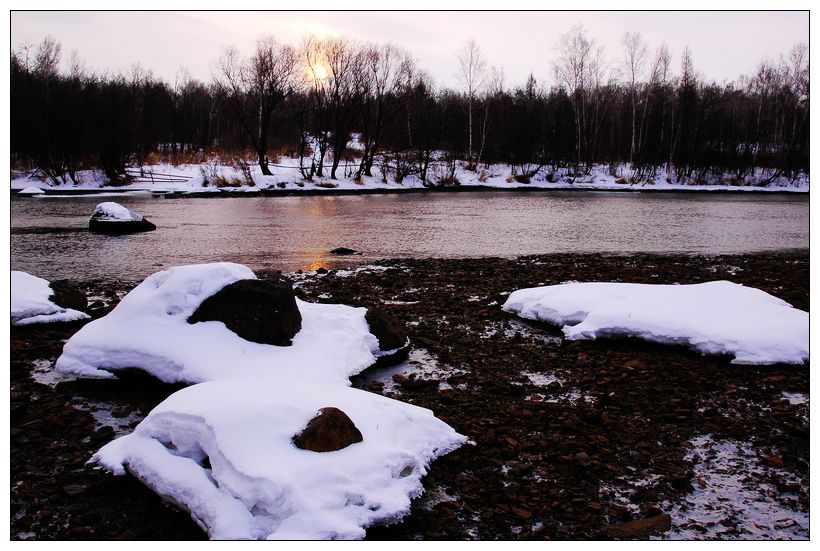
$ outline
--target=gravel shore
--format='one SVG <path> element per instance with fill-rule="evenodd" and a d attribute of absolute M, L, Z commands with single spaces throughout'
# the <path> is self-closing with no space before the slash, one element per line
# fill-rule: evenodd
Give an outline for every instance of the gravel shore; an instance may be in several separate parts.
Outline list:
<path fill-rule="evenodd" d="M 742 366 L 730 364 L 727 357 L 706 357 L 683 347 L 657 345 L 633 339 L 564 341 L 556 328 L 524 322 L 500 309 L 509 291 L 572 280 L 653 283 L 689 283 L 725 279 L 761 289 L 807 311 L 809 307 L 809 253 L 783 253 L 734 256 L 634 255 L 624 256 L 565 254 L 517 258 L 384 260 L 377 267 L 292 274 L 299 296 L 308 300 L 364 306 L 383 305 L 405 324 L 414 347 L 407 361 L 394 368 L 372 369 L 354 379 L 354 385 L 427 408 L 472 441 L 434 463 L 424 481 L 425 491 L 402 522 L 368 529 L 367 539 L 563 539 L 728 539 L 809 538 L 809 365 Z M 156 405 L 177 388 L 134 374 L 117 381 L 55 380 L 50 371 L 65 342 L 84 322 L 11 328 L 11 539 L 201 539 L 205 536 L 188 515 L 166 504 L 132 476 L 115 477 L 84 465 L 90 456 L 116 435 L 127 433 Z M 104 315 L 130 287 L 129 283 L 73 282 L 97 302 L 94 316 Z"/>

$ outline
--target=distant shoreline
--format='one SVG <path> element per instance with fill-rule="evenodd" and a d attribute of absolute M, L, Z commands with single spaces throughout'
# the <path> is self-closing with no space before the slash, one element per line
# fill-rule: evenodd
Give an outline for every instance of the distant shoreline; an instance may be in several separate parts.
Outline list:
<path fill-rule="evenodd" d="M 569 186 L 553 187 L 531 186 L 502 187 L 478 185 L 471 185 L 424 188 L 413 187 L 393 189 L 389 188 L 337 189 L 290 189 L 268 188 L 234 191 L 222 189 L 211 191 L 185 191 L 124 188 L 72 189 L 54 189 L 42 188 L 46 196 L 90 196 L 102 194 L 151 194 L 173 199 L 184 198 L 269 197 L 318 196 L 335 196 L 434 193 L 487 192 L 604 192 L 627 193 L 745 194 L 768 195 L 809 195 L 809 191 L 801 189 L 790 190 L 781 188 L 775 189 L 725 186 L 725 188 L 691 189 L 685 187 L 677 188 L 658 188 L 626 184 L 624 188 L 602 187 L 573 187 Z M 12 188 L 11 195 L 16 196 L 20 190 Z"/>

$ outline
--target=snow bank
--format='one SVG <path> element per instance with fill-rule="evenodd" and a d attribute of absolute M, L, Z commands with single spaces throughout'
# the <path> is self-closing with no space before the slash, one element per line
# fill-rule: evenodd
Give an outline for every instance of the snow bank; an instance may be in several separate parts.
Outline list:
<path fill-rule="evenodd" d="M 781 176 L 765 186 L 754 185 L 773 176 L 768 169 L 755 169 L 748 179 L 740 185 L 734 185 L 734 175 L 728 172 L 722 175 L 710 175 L 703 181 L 677 181 L 674 174 L 661 169 L 654 178 L 647 182 L 631 184 L 618 183 L 632 174 L 628 166 L 621 166 L 616 174 L 612 174 L 610 165 L 594 165 L 588 174 L 578 177 L 568 169 L 555 172 L 548 176 L 544 170 L 535 175 L 528 184 L 517 183 L 511 166 L 504 164 L 494 164 L 476 171 L 466 169 L 467 162 L 457 162 L 455 177 L 462 186 L 494 187 L 500 190 L 513 189 L 534 189 L 624 190 L 641 191 L 664 190 L 760 192 L 770 191 L 791 192 L 809 192 L 809 174 L 802 174 L 794 180 Z M 373 176 L 365 176 L 360 180 L 340 174 L 338 181 L 316 176 L 310 181 L 304 180 L 299 169 L 300 158 L 283 156 L 269 166 L 272 175 L 262 175 L 259 165 L 250 166 L 253 185 L 244 184 L 237 188 L 222 188 L 229 191 L 256 192 L 260 190 L 297 192 L 321 190 L 326 193 L 330 184 L 337 190 L 399 190 L 411 188 L 422 188 L 423 184 L 417 175 L 408 175 L 398 184 L 392 171 L 385 178 L 378 166 L 373 166 Z M 149 190 L 159 192 L 194 192 L 219 191 L 204 174 L 219 175 L 227 180 L 245 181 L 244 175 L 234 166 L 220 164 L 215 158 L 203 163 L 175 165 L 171 164 L 142 165 L 134 168 L 144 175 L 134 182 L 117 187 L 121 190 Z M 109 182 L 102 171 L 89 170 L 76 173 L 80 184 L 66 183 L 48 186 L 50 190 L 72 189 L 99 190 Z M 21 189 L 31 186 L 42 186 L 44 182 L 33 173 L 11 178 L 11 189 Z M 431 167 L 429 176 L 434 183 L 451 175 L 444 162 Z M 361 148 L 361 142 L 354 136 L 347 149 L 356 150 Z M 308 167 L 311 163 L 311 157 L 306 157 L 302 162 Z M 443 152 L 435 152 L 434 158 L 444 159 Z"/>
<path fill-rule="evenodd" d="M 409 511 L 410 499 L 422 493 L 421 478 L 432 460 L 460 446 L 466 440 L 427 410 L 359 390 L 328 384 L 274 377 L 259 379 L 229 379 L 199 384 L 175 393 L 154 409 L 133 433 L 104 446 L 92 460 L 120 475 L 128 468 L 157 493 L 189 510 L 193 518 L 214 539 L 356 539 L 365 536 L 364 528 L 377 522 L 394 521 Z M 363 434 L 363 441 L 334 452 L 319 453 L 296 448 L 290 439 L 302 430 L 320 408 L 333 406 L 345 411 Z"/>
<path fill-rule="evenodd" d="M 634 336 L 661 343 L 687 344 L 706 354 L 730 354 L 735 356 L 733 363 L 761 364 L 778 363 L 801 363 L 809 360 L 809 315 L 762 291 L 726 281 L 689 285 L 659 285 L 616 283 L 575 283 L 518 290 L 511 294 L 503 308 L 524 318 L 562 325 L 564 333 L 568 339 L 592 339 L 602 336 Z"/>
<path fill-rule="evenodd" d="M 18 192 L 18 195 L 41 195 L 46 193 L 40 188 L 36 187 L 35 187 L 27 187 Z"/>
<path fill-rule="evenodd" d="M 92 218 L 101 221 L 139 221 L 144 220 L 142 216 L 115 202 L 103 202 L 96 206 L 92 214 Z"/>
<path fill-rule="evenodd" d="M 48 281 L 22 271 L 11 271 L 11 325 L 27 325 L 37 323 L 43 323 L 73 321 L 88 318 L 88 315 L 77 310 L 62 308 L 52 302 L 49 298 L 53 293 Z"/>
<path fill-rule="evenodd" d="M 128 294 L 108 315 L 85 326 L 67 342 L 55 367 L 62 372 L 85 377 L 113 377 L 112 371 L 131 368 L 142 369 L 164 381 L 194 383 L 234 376 L 264 376 L 274 372 L 289 372 L 326 381 L 333 380 L 348 385 L 348 378 L 375 362 L 374 352 L 378 351 L 378 341 L 370 333 L 365 317 L 366 309 L 337 305 L 307 303 L 296 299 L 302 318 L 302 330 L 294 337 L 292 346 L 281 347 L 249 342 L 227 329 L 223 323 L 214 321 L 189 324 L 186 320 L 204 300 L 225 286 L 238 280 L 257 278 L 249 268 L 231 262 L 175 267 L 152 275 Z"/>
<path fill-rule="evenodd" d="M 398 519 L 409 511 L 410 499 L 422 493 L 421 479 L 429 462 L 463 444 L 466 439 L 427 410 L 349 387 L 349 377 L 375 363 L 378 344 L 365 319 L 366 308 L 297 302 L 303 323 L 290 348 L 246 342 L 219 322 L 187 323 L 187 319 L 205 299 L 235 281 L 256 278 L 249 268 L 231 262 L 177 267 L 154 274 L 130 292 L 110 314 L 87 325 L 67 342 L 55 367 L 62 373 L 95 377 L 112 377 L 117 370 L 138 367 L 165 381 L 200 383 L 172 394 L 140 423 L 134 432 L 105 445 L 91 460 L 118 475 L 128 470 L 156 492 L 190 512 L 193 519 L 214 539 L 350 539 L 363 537 L 366 526 Z M 336 407 L 348 415 L 364 438 L 338 451 L 319 453 L 296 448 L 291 439 L 324 407 Z"/>

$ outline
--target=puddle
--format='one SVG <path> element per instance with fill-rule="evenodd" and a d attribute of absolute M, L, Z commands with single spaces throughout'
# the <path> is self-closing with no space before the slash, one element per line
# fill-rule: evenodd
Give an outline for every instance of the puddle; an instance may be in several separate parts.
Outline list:
<path fill-rule="evenodd" d="M 130 412 L 123 416 L 119 414 L 121 407 L 109 402 L 102 402 L 88 401 L 78 396 L 74 396 L 72 406 L 79 411 L 85 411 L 91 413 L 96 423 L 97 429 L 108 426 L 112 428 L 116 436 L 122 436 L 130 433 L 137 422 L 141 421 L 144 417 L 141 413 L 134 411 Z"/>
<path fill-rule="evenodd" d="M 34 360 L 30 375 L 33 380 L 38 383 L 53 388 L 62 382 L 67 382 L 76 380 L 75 376 L 61 373 L 54 368 L 54 362 L 50 360 L 39 359 Z"/>
<path fill-rule="evenodd" d="M 653 486 L 662 477 L 657 474 L 651 474 L 643 478 L 638 478 L 634 476 L 625 476 L 617 477 L 613 483 L 601 483 L 599 490 L 599 495 L 610 504 L 620 506 L 627 510 L 633 515 L 638 515 L 641 507 L 633 502 L 633 496 L 639 491 Z"/>
<path fill-rule="evenodd" d="M 511 318 L 502 322 L 496 322 L 486 325 L 484 331 L 480 334 L 480 338 L 488 339 L 502 332 L 505 338 L 512 339 L 518 333 L 521 337 L 534 339 L 549 345 L 560 345 L 563 339 L 560 335 L 560 330 L 556 329 L 556 334 L 551 334 L 549 330 L 537 327 L 517 318 Z"/>
<path fill-rule="evenodd" d="M 794 474 L 786 470 L 764 465 L 751 443 L 728 440 L 713 440 L 710 434 L 691 439 L 687 459 L 695 459 L 694 491 L 685 496 L 681 502 L 674 504 L 666 503 L 664 509 L 669 511 L 672 517 L 672 530 L 662 537 L 666 539 L 713 539 L 800 540 L 809 538 L 809 514 L 798 502 L 798 488 L 802 488 L 802 481 Z M 771 480 L 777 480 L 779 485 L 794 488 L 794 492 L 784 491 L 774 486 Z"/>
<path fill-rule="evenodd" d="M 786 400 L 793 405 L 808 405 L 809 401 L 809 397 L 807 394 L 791 392 L 782 392 L 781 397 Z"/>
<path fill-rule="evenodd" d="M 440 366 L 437 360 L 425 349 L 413 348 L 406 359 L 397 365 L 381 368 L 369 368 L 359 375 L 356 386 L 361 386 L 369 382 L 377 382 L 382 384 L 385 392 L 401 393 L 400 387 L 393 379 L 394 374 L 408 377 L 414 376 L 417 380 L 427 381 L 432 380 L 439 380 L 439 389 L 453 388 L 444 380 L 453 375 L 464 373 L 463 370 Z M 462 385 L 455 387 L 461 389 Z"/>

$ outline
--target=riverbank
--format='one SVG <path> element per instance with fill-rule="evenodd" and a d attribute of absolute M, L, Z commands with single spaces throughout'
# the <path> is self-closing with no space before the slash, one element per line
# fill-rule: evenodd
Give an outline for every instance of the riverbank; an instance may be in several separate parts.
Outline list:
<path fill-rule="evenodd" d="M 272 175 L 263 175 L 259 167 L 251 163 L 246 174 L 232 166 L 211 163 L 146 165 L 129 169 L 130 183 L 113 187 L 102 173 L 91 170 L 77 172 L 77 181 L 57 185 L 41 180 L 33 173 L 18 172 L 12 175 L 11 186 L 12 194 L 31 187 L 42 189 L 47 195 L 73 195 L 95 193 L 149 192 L 171 197 L 230 197 L 262 194 L 267 196 L 328 195 L 478 191 L 582 190 L 591 191 L 664 192 L 809 193 L 809 175 L 804 173 L 793 179 L 774 175 L 763 169 L 756 169 L 742 181 L 730 172 L 680 180 L 662 169 L 653 176 L 635 183 L 630 183 L 631 170 L 624 166 L 611 171 L 609 165 L 595 165 L 588 173 L 577 175 L 564 168 L 550 172 L 545 169 L 529 178 L 521 179 L 509 165 L 497 164 L 475 170 L 468 170 L 464 161 L 457 164 L 454 179 L 441 167 L 431 170 L 430 181 L 435 185 L 427 186 L 414 174 L 397 181 L 394 174 L 383 177 L 378 168 L 374 167 L 373 176 L 355 177 L 355 163 L 345 163 L 337 179 L 316 176 L 308 180 L 300 173 L 298 159 L 285 157 L 269 167 Z"/>
<path fill-rule="evenodd" d="M 389 372 L 366 372 L 353 384 L 427 408 L 474 442 L 436 461 L 423 481 L 425 492 L 402 523 L 368 529 L 368 539 L 605 539 L 656 536 L 670 538 L 808 539 L 809 471 L 809 365 L 738 366 L 726 358 L 702 356 L 687 349 L 627 340 L 565 341 L 556 329 L 524 322 L 499 308 L 511 290 L 572 280 L 686 283 L 725 279 L 761 289 L 807 311 L 809 307 L 809 259 L 807 253 L 720 256 L 559 254 L 503 259 L 401 259 L 376 262 L 381 267 L 292 273 L 300 297 L 308 300 L 366 306 L 383 305 L 405 324 L 415 349 L 407 362 Z M 78 323 L 13 328 L 11 336 L 11 510 L 13 539 L 196 539 L 204 536 L 190 519 L 172 507 L 161 507 L 159 498 L 132 477 L 113 477 L 85 466 L 85 461 L 116 434 L 126 433 L 175 388 L 134 376 L 122 381 L 65 381 L 55 385 L 48 372 L 67 338 L 83 324 Z M 78 284 L 97 304 L 94 316 L 104 315 L 134 284 L 91 281 Z M 709 474 L 710 449 L 703 439 L 716 445 L 749 451 L 728 481 Z M 710 488 L 730 498 L 708 514 L 697 506 Z M 761 513 L 754 492 L 772 507 Z"/>

